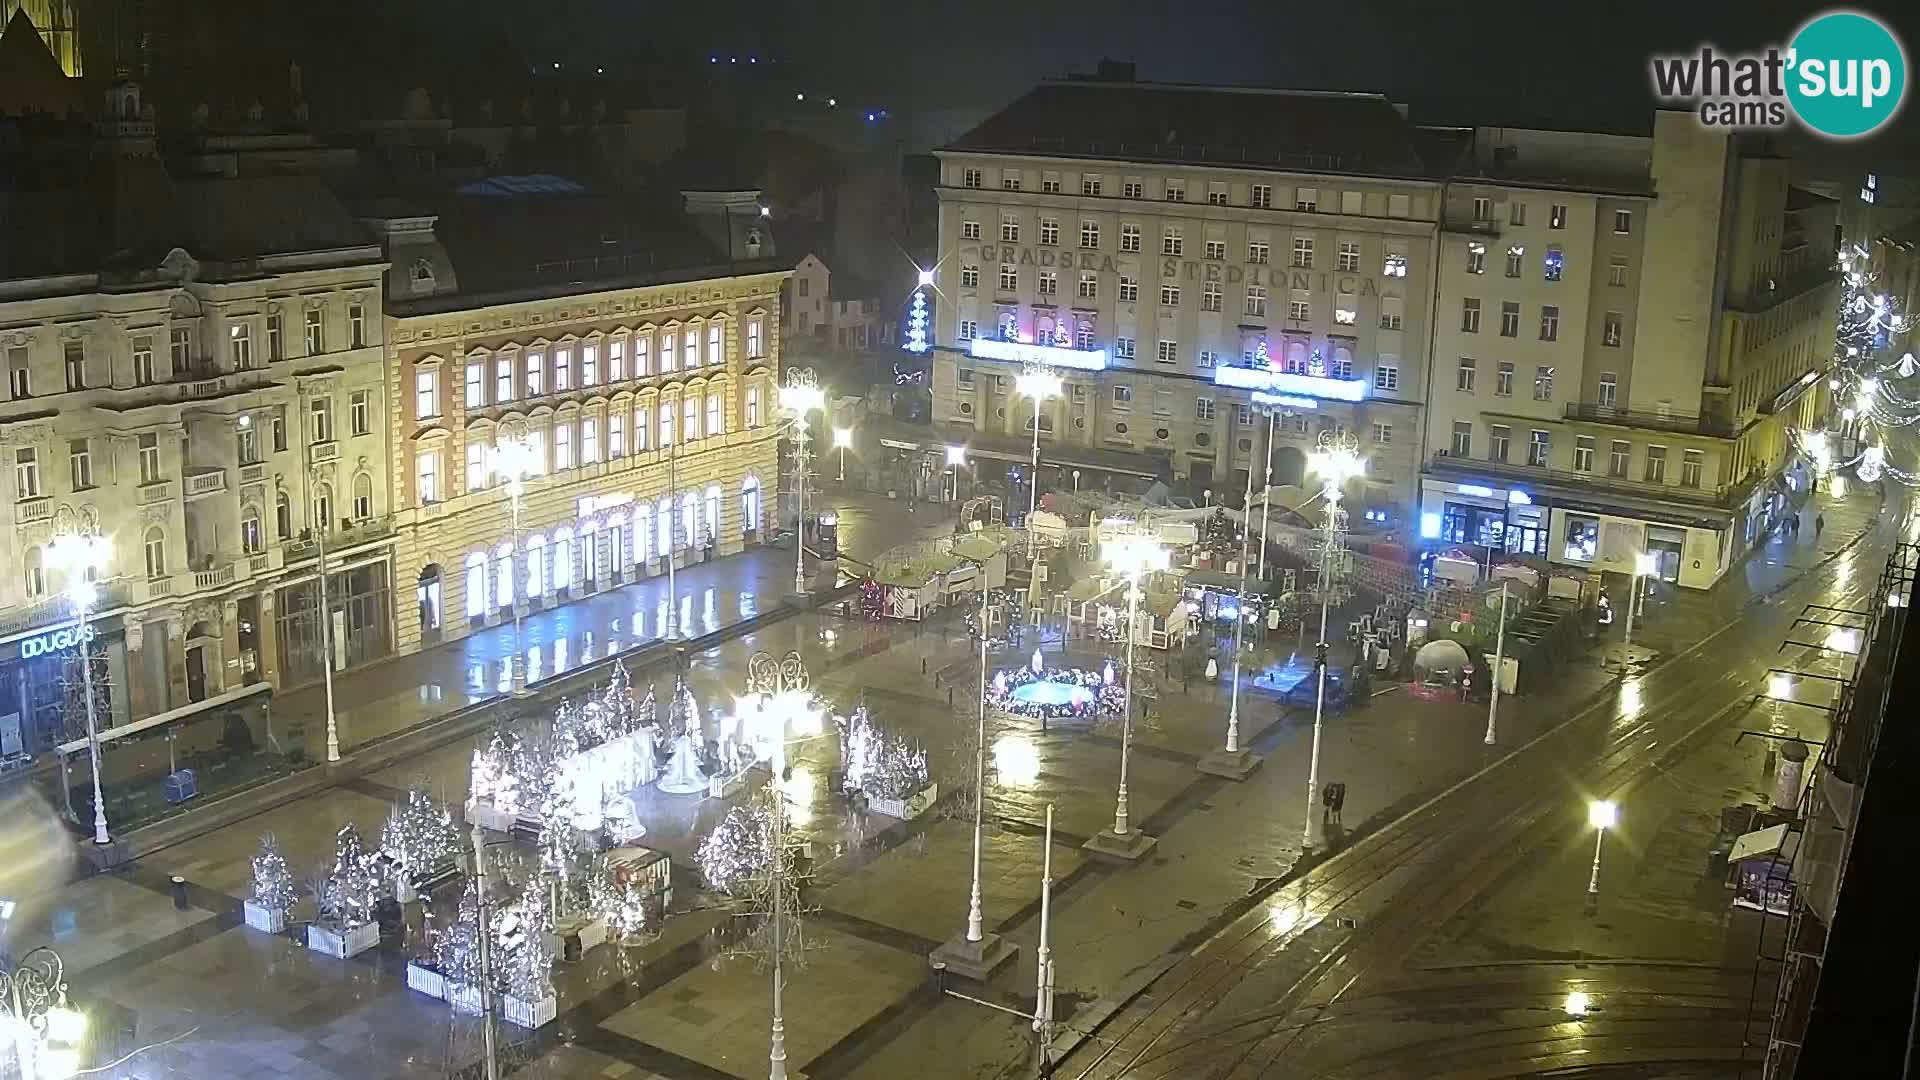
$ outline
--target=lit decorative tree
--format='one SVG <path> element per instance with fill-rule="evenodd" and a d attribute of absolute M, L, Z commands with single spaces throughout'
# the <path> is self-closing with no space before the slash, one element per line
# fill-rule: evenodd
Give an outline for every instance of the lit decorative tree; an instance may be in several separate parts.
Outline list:
<path fill-rule="evenodd" d="M 769 863 L 772 846 L 771 810 L 764 800 L 757 800 L 733 807 L 708 836 L 703 839 L 696 850 L 694 860 L 709 888 L 739 900 L 751 893 L 759 876 L 764 874 Z"/>
<path fill-rule="evenodd" d="M 383 831 L 380 848 L 404 876 L 413 877 L 452 857 L 460 849 L 461 837 L 448 809 L 429 795 L 422 786 L 416 785 L 409 789 L 405 801 L 394 808 Z"/>
<path fill-rule="evenodd" d="M 905 335 L 904 350 L 914 353 L 924 353 L 931 347 L 928 333 L 929 315 L 925 286 L 914 289 L 911 299 Z"/>
<path fill-rule="evenodd" d="M 253 881 L 252 891 L 254 903 L 271 912 L 276 912 L 284 916 L 292 906 L 295 890 L 293 875 L 272 833 L 262 835 L 259 852 L 252 861 Z"/>
<path fill-rule="evenodd" d="M 350 823 L 341 827 L 336 834 L 336 855 L 333 866 L 326 878 L 318 904 L 320 918 L 344 929 L 358 926 L 373 920 L 375 908 L 386 892 L 386 875 L 376 852 L 367 849 L 357 827 Z"/>

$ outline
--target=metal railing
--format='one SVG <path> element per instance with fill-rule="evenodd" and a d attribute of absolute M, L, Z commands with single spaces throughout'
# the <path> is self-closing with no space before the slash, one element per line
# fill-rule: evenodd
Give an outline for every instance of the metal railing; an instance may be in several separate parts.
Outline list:
<path fill-rule="evenodd" d="M 1657 430 L 1730 438 L 1736 433 L 1731 419 L 1706 415 L 1663 412 L 1650 412 L 1586 403 L 1570 403 L 1565 406 L 1564 415 L 1566 419 Z"/>

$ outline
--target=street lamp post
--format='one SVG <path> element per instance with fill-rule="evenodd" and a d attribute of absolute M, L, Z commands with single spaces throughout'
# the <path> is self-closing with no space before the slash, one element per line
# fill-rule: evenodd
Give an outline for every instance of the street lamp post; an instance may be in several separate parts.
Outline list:
<path fill-rule="evenodd" d="M 1267 533 L 1271 503 L 1271 494 L 1273 465 L 1272 461 L 1274 444 L 1280 411 L 1268 406 L 1265 410 L 1269 419 L 1269 431 L 1266 443 L 1262 498 L 1262 525 L 1260 533 L 1262 540 L 1257 567 L 1257 577 L 1264 583 L 1264 567 L 1267 545 Z"/>
<path fill-rule="evenodd" d="M 523 564 L 526 558 L 521 539 L 522 505 L 526 477 L 538 472 L 537 451 L 523 430 L 516 423 L 490 452 L 489 468 L 494 476 L 505 478 L 510 504 L 512 565 L 516 568 L 510 586 L 516 594 L 525 594 L 531 567 Z M 513 650 L 509 661 L 511 693 L 517 697 L 527 695 L 523 639 L 523 601 L 530 599 L 522 595 L 511 596 L 513 615 Z"/>
<path fill-rule="evenodd" d="M 945 451 L 950 487 L 949 502 L 957 501 L 958 492 L 957 469 L 966 463 L 966 452 L 964 447 L 955 445 L 947 445 Z"/>
<path fill-rule="evenodd" d="M 1617 806 L 1613 801 L 1597 800 L 1589 803 L 1588 821 L 1596 830 L 1595 846 L 1587 892 L 1589 907 L 1597 902 L 1602 850 L 1605 832 L 1617 823 Z"/>
<path fill-rule="evenodd" d="M 83 707 L 88 739 L 94 801 L 94 842 L 101 846 L 110 845 L 101 784 L 101 758 L 91 656 L 89 617 L 98 599 L 98 591 L 94 580 L 107 565 L 111 556 L 111 543 L 98 534 L 68 532 L 58 535 L 46 548 L 47 561 L 61 570 L 65 579 L 67 596 L 74 609 L 74 632 L 82 670 Z"/>
<path fill-rule="evenodd" d="M 326 714 L 326 750 L 328 763 L 336 763 L 341 759 L 333 676 L 334 659 L 328 584 L 328 558 L 326 544 L 331 515 L 331 493 L 325 508 L 318 507 L 317 486 L 324 484 L 319 463 L 314 457 L 315 447 L 322 441 L 332 442 L 333 431 L 320 429 L 320 419 L 307 403 L 306 392 L 304 387 L 297 389 L 302 411 L 306 418 L 305 458 L 309 517 L 318 517 L 312 524 L 318 546 L 316 572 L 318 595 L 324 695 Z M 325 414 L 331 424 L 331 412 Z"/>
<path fill-rule="evenodd" d="M 1026 520 L 1028 557 L 1031 562 L 1035 550 L 1032 517 L 1037 508 L 1038 473 L 1040 445 L 1039 438 L 1040 430 L 1039 421 L 1041 408 L 1046 400 L 1061 395 L 1063 380 L 1044 365 L 1036 364 L 1028 366 L 1016 380 L 1016 391 L 1031 399 L 1033 407 L 1031 425 L 1033 430 L 1029 480 L 1030 495 L 1028 516 Z"/>
<path fill-rule="evenodd" d="M 789 368 L 780 393 L 780 404 L 792 417 L 796 464 L 796 542 L 795 595 L 805 595 L 805 496 L 808 477 L 808 458 L 809 444 L 808 413 L 824 409 L 825 395 L 810 368 Z"/>
<path fill-rule="evenodd" d="M 1240 746 L 1238 709 L 1242 668 L 1244 628 L 1247 618 L 1247 575 L 1251 529 L 1250 513 L 1253 487 L 1253 470 L 1249 460 L 1245 493 L 1242 506 L 1242 540 L 1238 566 L 1239 578 L 1235 609 L 1234 658 L 1231 671 L 1230 708 L 1224 749 L 1210 753 L 1197 762 L 1199 772 L 1237 781 L 1245 780 L 1261 764 L 1258 756 Z"/>
<path fill-rule="evenodd" d="M 836 427 L 833 431 L 833 440 L 834 446 L 839 452 L 839 471 L 838 482 L 844 485 L 846 478 L 846 452 L 852 443 L 852 430 L 844 427 Z"/>
<path fill-rule="evenodd" d="M 1621 661 L 1623 667 L 1631 663 L 1632 637 L 1636 610 L 1640 606 L 1642 590 L 1641 578 L 1654 574 L 1657 570 L 1656 560 L 1651 554 L 1644 551 L 1636 554 L 1631 582 L 1623 641 Z"/>
<path fill-rule="evenodd" d="M 87 1017 L 69 1005 L 62 958 L 51 949 L 43 946 L 27 951 L 12 970 L 0 969 L 0 1012 L 15 1050 L 21 1080 L 63 1080 L 78 1073 L 80 1045 L 86 1035 Z"/>
<path fill-rule="evenodd" d="M 1496 651 L 1490 683 L 1490 695 L 1488 721 L 1483 744 L 1491 746 L 1497 743 L 1496 733 L 1497 713 L 1500 691 L 1500 681 L 1504 658 L 1504 631 L 1507 614 L 1508 590 L 1507 582 L 1503 580 L 1501 585 L 1499 619 L 1496 634 Z"/>
<path fill-rule="evenodd" d="M 1332 581 L 1332 566 L 1344 515 L 1340 507 L 1344 484 L 1364 471 L 1364 460 L 1359 456 L 1357 441 L 1345 432 L 1328 431 L 1322 434 L 1311 464 L 1313 472 L 1323 479 L 1322 495 L 1325 501 L 1325 521 L 1319 580 L 1321 600 L 1320 632 L 1316 647 L 1316 698 L 1309 770 L 1307 781 L 1306 846 L 1311 850 L 1322 846 L 1321 818 L 1314 812 L 1318 802 L 1319 776 L 1329 649 L 1327 627 Z"/>
<path fill-rule="evenodd" d="M 1133 660 L 1142 575 L 1168 567 L 1168 552 L 1153 532 L 1127 523 L 1107 522 L 1101 527 L 1109 532 L 1103 543 L 1103 554 L 1109 565 L 1123 574 L 1127 583 L 1128 614 L 1126 623 L 1125 678 L 1119 781 L 1114 826 L 1095 835 L 1084 847 L 1096 854 L 1136 862 L 1157 844 L 1157 839 L 1130 828 L 1127 778 L 1130 753 L 1132 716 L 1135 710 L 1136 675 Z"/>

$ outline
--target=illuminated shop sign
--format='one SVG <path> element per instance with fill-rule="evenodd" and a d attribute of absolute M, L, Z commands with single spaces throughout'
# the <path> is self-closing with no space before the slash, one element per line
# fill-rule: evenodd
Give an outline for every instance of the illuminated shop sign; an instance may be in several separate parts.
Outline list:
<path fill-rule="evenodd" d="M 19 644 L 21 658 L 26 659 L 71 649 L 83 641 L 91 642 L 97 635 L 94 625 L 88 624 L 82 628 L 66 627 L 22 639 Z"/>
<path fill-rule="evenodd" d="M 1320 399 L 1356 402 L 1367 398 L 1369 383 L 1364 379 L 1338 379 L 1257 368 L 1228 366 L 1214 369 L 1216 385 L 1281 394 L 1298 395 Z"/>
<path fill-rule="evenodd" d="M 1015 363 L 1031 363 L 1086 370 L 1103 370 L 1108 367 L 1106 350 L 1079 350 L 1068 348 L 986 338 L 976 338 L 971 341 L 969 352 L 975 358 L 996 360 Z"/>
<path fill-rule="evenodd" d="M 1270 393 L 1265 391 L 1255 390 L 1251 396 L 1252 402 L 1257 405 L 1308 410 L 1317 409 L 1317 402 L 1312 398 Z"/>

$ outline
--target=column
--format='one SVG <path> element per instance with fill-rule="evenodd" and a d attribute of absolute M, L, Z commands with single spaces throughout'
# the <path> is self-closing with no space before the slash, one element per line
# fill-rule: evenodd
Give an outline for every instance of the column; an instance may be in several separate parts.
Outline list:
<path fill-rule="evenodd" d="M 221 601 L 221 626 L 219 672 L 209 672 L 209 695 L 242 686 L 245 680 L 244 661 L 239 639 L 239 617 L 237 600 L 230 598 Z"/>
<path fill-rule="evenodd" d="M 276 590 L 267 588 L 261 592 L 258 599 L 260 625 L 257 629 L 260 654 L 258 660 L 261 679 L 278 690 L 282 688 L 278 636 Z"/>
<path fill-rule="evenodd" d="M 146 664 L 144 652 L 144 625 L 131 615 L 124 622 L 124 638 L 127 656 L 126 694 L 131 719 L 136 720 L 150 716 L 161 710 L 154 707 L 145 674 Z"/>

